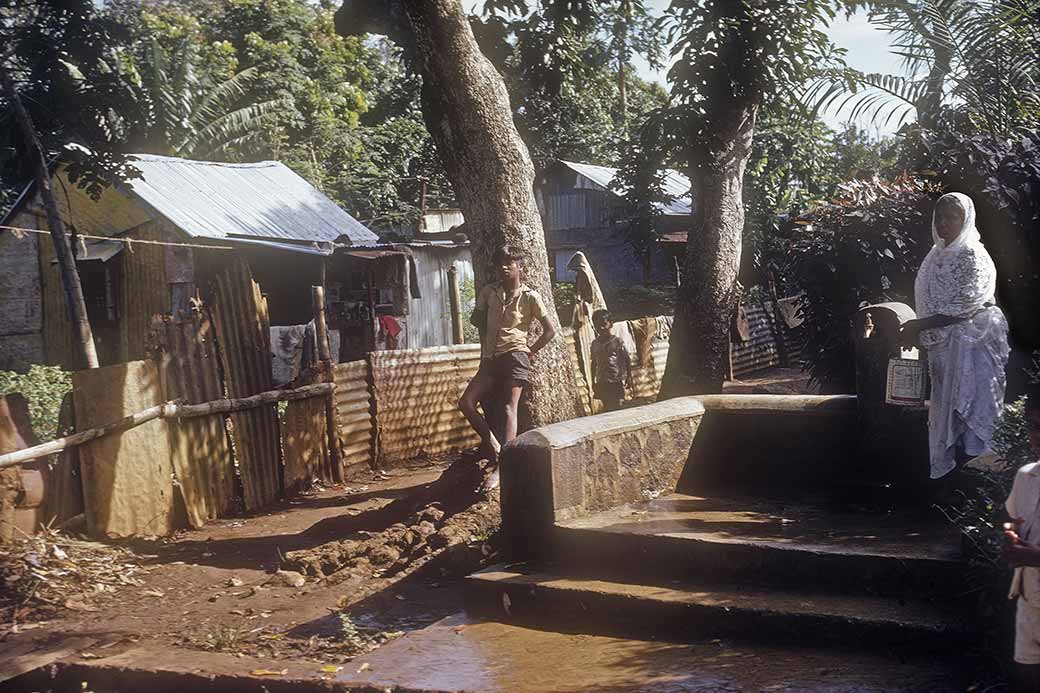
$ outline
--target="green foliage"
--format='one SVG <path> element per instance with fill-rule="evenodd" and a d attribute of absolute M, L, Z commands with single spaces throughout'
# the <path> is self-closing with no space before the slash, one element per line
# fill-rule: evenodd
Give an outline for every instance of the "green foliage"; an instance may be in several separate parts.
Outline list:
<path fill-rule="evenodd" d="M 1034 0 L 999 2 L 977 2 L 973 0 L 913 0 L 895 3 L 872 3 L 871 22 L 892 33 L 905 67 L 904 75 L 865 74 L 846 67 L 830 71 L 811 91 L 808 99 L 818 107 L 851 105 L 850 117 L 868 116 L 879 122 L 900 124 L 915 115 L 921 124 L 931 128 L 943 109 L 951 108 L 963 115 L 973 130 L 1003 139 L 1035 128 L 1040 105 L 1040 90 L 1037 86 L 1040 67 L 1036 58 L 1036 46 L 1040 40 L 1040 4 Z"/>
<path fill-rule="evenodd" d="M 502 73 L 511 97 L 517 129 L 528 147 L 537 171 L 543 171 L 558 158 L 611 164 L 617 160 L 624 142 L 634 134 L 646 112 L 664 105 L 668 97 L 660 86 L 635 77 L 630 58 L 639 53 L 653 65 L 659 62 L 662 46 L 653 16 L 641 0 L 586 0 L 579 2 L 552 0 L 528 7 L 522 3 L 487 1 L 483 16 L 472 18 L 474 31 L 482 50 Z M 623 100 L 621 84 L 625 85 Z"/>
<path fill-rule="evenodd" d="M 480 336 L 478 328 L 471 323 L 470 320 L 476 301 L 476 294 L 474 281 L 471 277 L 462 281 L 459 288 L 460 292 L 461 309 L 463 320 L 463 335 L 465 343 L 474 344 L 480 344 Z"/>
<path fill-rule="evenodd" d="M 220 155 L 234 155 L 244 144 L 264 138 L 265 130 L 275 125 L 274 114 L 288 103 L 284 98 L 255 102 L 248 95 L 261 74 L 255 66 L 224 76 L 214 70 L 207 76 L 199 74 L 201 58 L 192 37 L 177 38 L 168 50 L 154 34 L 140 45 L 134 58 L 137 83 L 150 114 L 139 133 L 131 133 L 129 146 L 142 152 L 202 159 Z"/>
<path fill-rule="evenodd" d="M 752 3 L 721 1 L 715 2 L 673 2 L 665 16 L 676 59 L 669 75 L 673 85 L 671 105 L 652 111 L 625 150 L 616 187 L 626 200 L 629 238 L 637 254 L 645 255 L 655 240 L 656 204 L 668 199 L 662 194 L 660 168 L 671 167 L 687 172 L 718 172 L 745 153 L 735 128 L 753 124 L 754 137 L 745 174 L 745 231 L 747 235 L 745 258 L 755 258 L 778 213 L 797 211 L 839 182 L 828 175 L 833 172 L 829 132 L 788 98 L 815 70 L 816 63 L 830 60 L 833 52 L 819 25 L 834 16 L 829 2 L 770 2 L 768 9 Z"/>
<path fill-rule="evenodd" d="M 865 131 L 849 123 L 840 132 L 833 132 L 818 121 L 807 120 L 795 106 L 781 103 L 766 104 L 760 111 L 752 152 L 744 178 L 745 217 L 743 262 L 741 280 L 747 287 L 756 284 L 766 285 L 772 276 L 782 294 L 797 293 L 798 287 L 788 285 L 780 269 L 789 250 L 779 231 L 780 217 L 797 216 L 833 197 L 841 183 L 854 180 L 891 179 L 897 172 L 896 159 L 898 155 L 894 140 L 873 141 Z"/>
<path fill-rule="evenodd" d="M 123 26 L 100 15 L 91 0 L 25 0 L 0 2 L 0 70 L 10 75 L 47 157 L 52 156 L 72 142 L 82 145 L 71 162 L 70 177 L 93 195 L 99 195 L 108 176 L 128 177 L 137 173 L 118 149 L 123 133 L 137 115 L 132 108 L 123 113 L 122 106 L 136 100 L 118 53 L 127 40 Z M 0 89 L 0 189 L 0 203 L 11 203 L 32 174 L 23 133 L 13 125 L 13 110 Z M 93 153 L 86 157 L 86 147 Z"/>
<path fill-rule="evenodd" d="M 563 326 L 569 326 L 572 321 L 574 308 L 576 304 L 575 291 L 575 284 L 572 282 L 555 282 L 552 287 L 554 303 L 556 307 L 558 318 Z"/>
<path fill-rule="evenodd" d="M 780 271 L 790 285 L 803 291 L 806 343 L 802 353 L 813 379 L 829 392 L 853 392 L 855 384 L 854 362 L 849 333 L 850 318 L 861 304 L 890 300 L 913 303 L 913 285 L 917 269 L 931 245 L 930 219 L 934 195 L 920 182 L 904 179 L 896 182 L 858 181 L 843 185 L 835 202 L 817 209 L 784 228 L 779 239 L 788 247 Z"/>
<path fill-rule="evenodd" d="M 992 445 L 994 450 L 1006 463 L 1009 467 L 1016 470 L 1023 465 L 1036 461 L 1036 457 L 1031 450 L 1027 435 L 1028 426 L 1024 409 L 1026 397 L 1022 397 L 1015 402 L 1005 406 L 1002 418 L 994 434 Z"/>
<path fill-rule="evenodd" d="M 69 373 L 58 367 L 37 365 L 33 365 L 27 373 L 23 374 L 11 371 L 0 371 L 0 394 L 21 393 L 27 400 L 31 425 L 40 442 L 45 442 L 57 437 L 58 420 L 61 404 L 64 397 L 71 389 L 71 378 Z"/>
<path fill-rule="evenodd" d="M 659 121 L 651 118 L 626 145 L 622 154 L 617 174 L 611 184 L 612 190 L 624 199 L 622 218 L 616 220 L 622 224 L 629 243 L 638 258 L 647 258 L 656 244 L 658 223 L 662 214 L 661 206 L 675 199 L 664 191 L 664 180 L 670 157 L 666 136 L 659 128 Z"/>
<path fill-rule="evenodd" d="M 690 135 L 690 163 L 695 167 L 710 168 L 731 152 L 733 129 L 743 125 L 733 120 L 751 116 L 762 103 L 798 88 L 817 71 L 819 64 L 830 59 L 833 53 L 826 35 L 820 28 L 835 16 L 831 3 L 820 0 L 797 1 L 785 0 L 766 4 L 725 0 L 692 1 L 678 0 L 671 4 L 667 16 L 676 60 L 668 75 L 672 83 L 672 98 L 677 104 L 672 110 L 673 120 Z"/>

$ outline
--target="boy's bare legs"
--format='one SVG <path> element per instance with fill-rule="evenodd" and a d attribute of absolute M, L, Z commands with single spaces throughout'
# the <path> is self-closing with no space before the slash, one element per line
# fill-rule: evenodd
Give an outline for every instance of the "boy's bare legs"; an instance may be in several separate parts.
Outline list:
<path fill-rule="evenodd" d="M 487 421 L 477 409 L 478 402 L 490 392 L 495 383 L 494 379 L 489 375 L 478 372 L 470 381 L 458 403 L 458 407 L 481 438 L 481 452 L 487 455 L 492 462 L 497 461 L 497 456 L 501 449 L 501 445 L 492 432 Z"/>
<path fill-rule="evenodd" d="M 518 405 L 523 389 L 523 383 L 513 380 L 510 384 L 507 399 L 505 403 L 505 442 L 507 443 L 516 437 L 518 425 Z"/>
<path fill-rule="evenodd" d="M 505 404 L 505 444 L 516 438 L 518 424 L 518 405 L 523 389 L 523 383 L 514 380 L 510 382 L 508 395 Z M 492 473 L 485 481 L 482 489 L 489 491 L 498 487 L 500 478 L 497 466 Z"/>

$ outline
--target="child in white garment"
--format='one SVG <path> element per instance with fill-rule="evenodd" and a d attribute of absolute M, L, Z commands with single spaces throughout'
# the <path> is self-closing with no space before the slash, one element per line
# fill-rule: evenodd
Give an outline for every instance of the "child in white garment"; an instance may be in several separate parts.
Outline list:
<path fill-rule="evenodd" d="M 1019 690 L 1035 693 L 1040 691 L 1040 460 L 1023 466 L 1017 473 L 1006 506 L 1012 522 L 1005 525 L 1005 534 L 1008 542 L 1004 552 L 1005 558 L 1015 569 L 1009 598 L 1017 598 L 1017 606 L 1014 661 L 1019 665 Z M 1027 397 L 1025 408 L 1028 436 L 1033 454 L 1040 459 L 1040 387 L 1034 387 Z"/>

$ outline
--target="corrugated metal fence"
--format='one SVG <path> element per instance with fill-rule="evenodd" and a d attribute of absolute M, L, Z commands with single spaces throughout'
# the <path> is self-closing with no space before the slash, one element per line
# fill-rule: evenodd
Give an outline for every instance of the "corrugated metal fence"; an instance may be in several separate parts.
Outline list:
<path fill-rule="evenodd" d="M 341 433 L 347 452 L 346 467 L 369 464 L 390 465 L 420 456 L 446 454 L 474 446 L 480 442 L 455 404 L 479 366 L 479 345 L 466 344 L 457 346 L 373 352 L 367 360 L 338 365 L 335 370 L 336 404 L 340 417 Z M 780 354 L 775 341 L 778 333 L 785 338 L 792 363 L 796 361 L 800 343 L 797 331 L 774 328 L 770 311 L 759 304 L 747 307 L 751 339 L 733 347 L 734 375 L 739 378 L 780 365 Z M 646 366 L 634 365 L 632 372 L 633 388 L 631 394 L 635 399 L 655 399 L 659 391 L 668 356 L 669 340 L 654 338 Z M 578 366 L 573 332 L 564 327 L 562 336 L 573 359 L 568 377 L 574 378 L 585 414 L 591 413 L 591 394 Z"/>
<path fill-rule="evenodd" d="M 362 467 L 370 467 L 373 456 L 373 429 L 371 405 L 371 396 L 367 361 L 361 360 L 338 364 L 334 368 L 334 381 L 336 385 L 335 398 L 340 435 L 342 442 L 343 465 L 349 477 L 350 470 Z"/>
<path fill-rule="evenodd" d="M 733 341 L 731 356 L 734 377 L 739 378 L 765 370 L 783 365 L 777 339 L 784 339 L 789 364 L 798 364 L 802 342 L 802 334 L 800 330 L 789 328 L 785 325 L 778 325 L 771 308 L 762 304 L 750 304 L 745 307 L 749 329 L 749 340 Z"/>
<path fill-rule="evenodd" d="M 477 444 L 478 440 L 456 405 L 468 381 L 479 367 L 480 349 L 478 345 L 456 345 L 458 346 L 375 352 L 368 354 L 374 402 L 374 422 L 377 439 L 376 460 L 381 463 L 461 449 Z"/>

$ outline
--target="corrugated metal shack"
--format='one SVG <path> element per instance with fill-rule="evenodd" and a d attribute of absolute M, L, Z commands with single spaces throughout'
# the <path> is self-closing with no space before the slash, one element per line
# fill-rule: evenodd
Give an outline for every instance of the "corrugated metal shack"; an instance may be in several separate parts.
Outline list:
<path fill-rule="evenodd" d="M 134 155 L 140 177 L 106 188 L 97 201 L 70 181 L 60 160 L 54 166 L 53 180 L 61 213 L 74 239 L 74 249 L 102 365 L 145 358 L 152 315 L 189 313 L 192 301 L 210 302 L 213 278 L 239 258 L 246 260 L 266 299 L 273 329 L 307 323 L 311 317 L 311 286 L 325 285 L 330 329 L 343 332 L 338 355 L 351 361 L 374 349 L 450 344 L 450 316 L 446 316 L 445 263 L 459 265 L 460 277 L 473 276 L 466 244 L 446 243 L 436 249 L 380 245 L 379 237 L 282 163 L 270 161 L 242 164 L 195 161 L 152 155 Z M 23 370 L 35 362 L 78 368 L 60 278 L 49 237 L 0 231 L 0 294 L 0 369 Z M 47 229 L 46 217 L 34 186 L 29 186 L 0 224 L 30 229 Z M 126 240 L 183 243 L 185 247 L 131 243 Z M 112 238 L 98 241 L 75 240 L 75 234 Z M 389 318 L 401 328 L 395 338 L 386 339 L 394 328 Z"/>
<path fill-rule="evenodd" d="M 659 204 L 658 239 L 646 263 L 634 253 L 627 234 L 622 198 L 609 187 L 617 174 L 616 168 L 560 160 L 540 177 L 535 188 L 535 195 L 541 212 L 551 267 L 556 281 L 573 282 L 574 275 L 566 266 L 575 251 L 583 251 L 596 272 L 600 285 L 606 289 L 638 284 L 674 284 L 677 270 L 676 255 L 683 253 L 692 207 L 690 180 L 670 168 L 664 172 L 665 192 L 675 199 Z"/>

